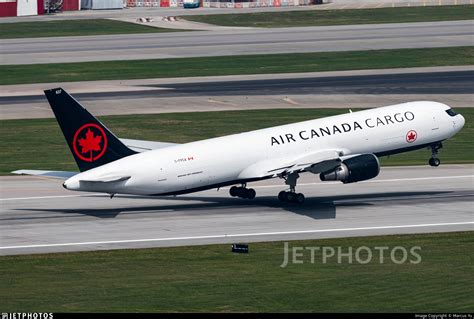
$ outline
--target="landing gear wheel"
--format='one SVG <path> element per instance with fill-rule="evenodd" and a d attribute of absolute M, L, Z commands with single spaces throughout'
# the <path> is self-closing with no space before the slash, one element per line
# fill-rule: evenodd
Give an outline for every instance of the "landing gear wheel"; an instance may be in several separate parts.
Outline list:
<path fill-rule="evenodd" d="M 298 193 L 297 195 L 296 193 L 295 201 L 296 203 L 303 204 L 305 200 L 305 198 L 303 194 L 302 193 Z"/>
<path fill-rule="evenodd" d="M 230 195 L 233 197 L 237 197 L 249 199 L 254 199 L 256 195 L 256 191 L 253 189 L 247 189 L 246 187 L 242 187 L 232 186 L 229 191 Z"/>
<path fill-rule="evenodd" d="M 281 191 L 278 195 L 278 199 L 282 202 L 286 202 L 288 200 L 287 196 L 287 192 L 283 191 Z"/>
<path fill-rule="evenodd" d="M 438 158 L 439 149 L 440 149 L 444 146 L 440 143 L 436 144 L 431 145 L 432 156 L 429 160 L 429 165 L 433 167 L 437 167 L 440 165 L 440 161 Z"/>
<path fill-rule="evenodd" d="M 287 201 L 290 202 L 295 202 L 296 196 L 296 194 L 292 192 L 287 192 Z"/>
<path fill-rule="evenodd" d="M 296 203 L 300 204 L 304 203 L 305 199 L 304 195 L 300 193 L 296 193 L 292 192 L 281 191 L 278 195 L 278 199 L 282 202 L 285 202 Z"/>
<path fill-rule="evenodd" d="M 438 167 L 440 164 L 440 160 L 437 158 L 430 158 L 429 163 L 430 166 L 434 167 Z"/>
<path fill-rule="evenodd" d="M 253 189 L 246 189 L 244 198 L 250 199 L 254 199 L 256 195 L 256 191 Z"/>
<path fill-rule="evenodd" d="M 234 197 L 238 196 L 239 192 L 239 188 L 236 186 L 232 186 L 229 191 L 230 195 L 233 197 Z"/>
<path fill-rule="evenodd" d="M 285 180 L 285 184 L 289 186 L 290 187 L 289 191 L 281 191 L 278 195 L 278 199 L 283 202 L 287 202 L 296 203 L 302 204 L 305 200 L 305 199 L 304 195 L 300 193 L 296 193 L 295 190 L 297 182 L 297 180 L 299 176 L 297 172 L 296 172 L 285 175 L 280 175 L 280 178 L 282 178 Z"/>

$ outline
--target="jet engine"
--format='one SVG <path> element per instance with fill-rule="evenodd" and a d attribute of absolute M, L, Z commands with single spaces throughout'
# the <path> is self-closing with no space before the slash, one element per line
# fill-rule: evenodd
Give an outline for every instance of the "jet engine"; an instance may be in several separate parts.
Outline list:
<path fill-rule="evenodd" d="M 379 174 L 380 166 L 378 158 L 373 154 L 363 154 L 361 155 L 355 156 L 342 161 L 340 165 L 333 170 L 324 172 L 320 174 L 320 179 L 323 181 L 333 181 L 338 180 L 344 183 L 350 183 L 367 180 L 375 177 Z"/>

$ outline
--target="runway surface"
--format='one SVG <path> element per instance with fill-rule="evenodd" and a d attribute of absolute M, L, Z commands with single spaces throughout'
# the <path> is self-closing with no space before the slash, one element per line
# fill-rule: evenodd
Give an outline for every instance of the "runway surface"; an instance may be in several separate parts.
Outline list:
<path fill-rule="evenodd" d="M 112 98 L 127 99 L 158 97 L 214 96 L 226 96 L 233 95 L 237 92 L 242 95 L 272 95 L 284 93 L 289 94 L 315 94 L 319 95 L 334 94 L 404 94 L 474 94 L 474 70 L 466 71 L 398 74 L 358 75 L 346 76 L 314 77 L 307 77 L 287 79 L 239 80 L 199 82 L 191 83 L 146 84 L 146 80 L 142 80 L 145 84 L 139 85 L 147 89 L 141 90 L 137 86 L 135 91 L 99 92 L 87 93 L 77 93 L 73 96 L 82 101 L 99 100 L 107 100 Z M 44 94 L 39 95 L 0 97 L 0 106 L 12 104 L 34 103 L 47 101 Z M 149 90 L 152 86 L 160 90 Z"/>
<path fill-rule="evenodd" d="M 163 198 L 149 198 L 129 196 L 118 196 L 112 199 L 105 195 L 72 193 L 62 189 L 60 181 L 29 177 L 8 176 L 0 178 L 1 191 L 0 234 L 0 255 L 171 246 L 240 242 L 248 242 L 393 234 L 474 230 L 474 165 L 447 165 L 436 168 L 427 167 L 384 168 L 378 178 L 370 181 L 345 185 L 338 182 L 319 182 L 316 175 L 306 174 L 299 180 L 298 191 L 306 194 L 307 200 L 304 205 L 280 203 L 276 197 L 277 193 L 284 188 L 281 180 L 270 180 L 252 184 L 257 192 L 256 200 L 245 200 L 228 197 L 228 189 L 212 190 L 183 196 Z"/>
<path fill-rule="evenodd" d="M 473 35 L 472 20 L 459 21 L 388 24 L 312 27 L 214 31 L 202 31 L 146 34 L 68 37 L 24 39 L 2 39 L 2 56 L 0 63 L 4 65 L 92 61 L 149 59 L 183 57 L 245 55 L 254 54 L 317 52 L 363 50 L 464 46 L 472 45 Z"/>
<path fill-rule="evenodd" d="M 71 93 L 94 114 L 99 115 L 178 112 L 270 108 L 309 107 L 369 107 L 393 104 L 420 99 L 431 99 L 454 106 L 472 107 L 472 94 L 474 94 L 474 71 L 466 67 L 465 71 L 422 72 L 420 68 L 417 72 L 410 70 L 397 70 L 395 74 L 378 72 L 374 74 L 356 74 L 359 72 L 333 72 L 326 76 L 318 75 L 310 76 L 301 74 L 290 77 L 283 75 L 272 75 L 258 79 L 241 77 L 237 81 L 229 77 L 218 77 L 200 78 L 199 81 L 190 79 L 132 80 L 119 85 L 116 81 L 107 83 L 102 92 L 98 90 L 104 82 L 90 83 L 89 88 L 94 92 L 87 92 L 87 87 L 79 86 L 79 92 L 74 93 L 74 82 Z M 49 117 L 53 116 L 46 99 L 38 85 L 26 86 L 27 90 L 18 85 L 10 87 L 11 96 L 0 96 L 0 119 Z M 68 83 L 60 86 L 68 89 Z M 20 95 L 18 91 L 29 95 Z M 46 88 L 56 87 L 51 84 Z"/>

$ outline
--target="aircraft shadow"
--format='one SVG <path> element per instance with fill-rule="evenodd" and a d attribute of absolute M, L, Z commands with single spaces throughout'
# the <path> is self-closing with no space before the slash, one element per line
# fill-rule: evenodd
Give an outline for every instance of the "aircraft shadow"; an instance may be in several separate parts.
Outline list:
<path fill-rule="evenodd" d="M 72 208 L 32 209 L 27 208 L 15 210 L 30 211 L 55 212 L 65 214 L 61 217 L 56 216 L 28 217 L 27 219 L 59 218 L 70 217 L 79 217 L 83 215 L 99 218 L 114 218 L 121 214 L 125 215 L 130 214 L 136 215 L 141 214 L 172 214 L 178 212 L 182 215 L 215 215 L 217 209 L 228 208 L 243 208 L 248 207 L 248 214 L 254 214 L 259 211 L 265 212 L 265 208 L 274 208 L 315 219 L 335 219 L 337 207 L 357 207 L 372 206 L 375 202 L 380 205 L 402 202 L 408 200 L 418 200 L 420 196 L 425 196 L 425 200 L 430 200 L 437 195 L 452 193 L 447 191 L 431 191 L 429 192 L 400 192 L 326 196 L 322 197 L 308 197 L 303 205 L 291 203 L 282 203 L 274 196 L 264 196 L 249 200 L 234 198 L 192 196 L 183 195 L 175 197 L 155 197 L 120 195 L 119 198 L 140 199 L 153 199 L 172 202 L 168 204 L 109 208 Z M 198 203 L 171 203 L 174 201 L 193 201 Z M 241 209 L 239 214 L 246 210 Z"/>

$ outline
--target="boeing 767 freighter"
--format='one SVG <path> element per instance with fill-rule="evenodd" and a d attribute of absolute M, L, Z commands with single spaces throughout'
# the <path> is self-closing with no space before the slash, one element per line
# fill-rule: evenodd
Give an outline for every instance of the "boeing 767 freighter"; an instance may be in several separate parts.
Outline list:
<path fill-rule="evenodd" d="M 44 91 L 80 171 L 80 172 L 21 170 L 13 173 L 49 176 L 66 179 L 62 186 L 69 190 L 107 193 L 112 196 L 116 194 L 157 195 L 176 195 L 233 185 L 230 189 L 230 196 L 252 199 L 256 196 L 255 190 L 247 187 L 247 183 L 272 178 L 281 178 L 288 187 L 277 195 L 282 202 L 304 203 L 304 194 L 296 192 L 297 179 L 301 173 L 319 174 L 322 181 L 340 181 L 344 183 L 352 183 L 366 180 L 376 177 L 380 171 L 379 157 L 426 148 L 431 148 L 430 166 L 437 166 L 441 163 L 437 155 L 443 141 L 452 137 L 464 126 L 465 119 L 445 104 L 426 101 L 412 102 L 377 108 L 231 135 L 183 144 L 164 143 L 135 140 L 119 139 L 63 89 L 59 88 Z"/>

